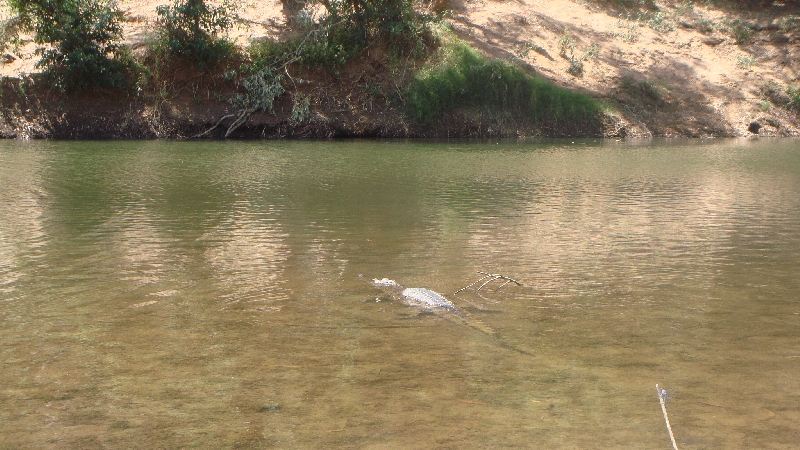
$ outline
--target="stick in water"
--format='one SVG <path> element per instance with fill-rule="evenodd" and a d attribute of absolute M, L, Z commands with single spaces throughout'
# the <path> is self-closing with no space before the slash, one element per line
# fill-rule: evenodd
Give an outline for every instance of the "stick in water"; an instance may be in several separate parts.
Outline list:
<path fill-rule="evenodd" d="M 670 425 L 665 404 L 665 400 L 668 393 L 664 390 L 659 388 L 658 384 L 656 384 L 656 389 L 665 421 L 674 450 L 678 450 L 678 448 Z"/>
<path fill-rule="evenodd" d="M 504 280 L 505 282 L 499 287 L 494 291 L 497 291 L 506 285 L 510 283 L 514 283 L 519 286 L 523 285 L 519 282 L 506 276 L 499 274 L 492 274 L 480 271 L 477 272 L 483 276 L 479 280 L 471 284 L 460 289 L 453 294 L 455 295 L 463 291 L 468 289 L 473 286 L 484 281 L 476 290 L 477 293 L 485 286 L 493 281 L 498 280 Z"/>

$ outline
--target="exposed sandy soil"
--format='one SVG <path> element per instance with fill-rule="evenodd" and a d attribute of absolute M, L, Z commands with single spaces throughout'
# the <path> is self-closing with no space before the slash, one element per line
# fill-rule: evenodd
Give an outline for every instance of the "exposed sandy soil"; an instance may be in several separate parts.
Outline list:
<path fill-rule="evenodd" d="M 709 8 L 701 1 L 689 8 L 676 1 L 655 1 L 668 27 L 657 30 L 647 26 L 656 11 L 624 8 L 609 0 L 450 0 L 450 20 L 457 36 L 491 57 L 507 59 L 562 86 L 582 91 L 609 104 L 612 112 L 602 133 L 608 136 L 749 136 L 748 126 L 755 121 L 761 125 L 760 135 L 800 135 L 797 112 L 786 108 L 785 87 L 798 85 L 800 66 L 800 30 L 779 26 L 782 19 L 800 14 L 778 3 L 757 13 Z M 4 80 L 2 134 L 8 136 L 95 137 L 182 137 L 204 130 L 235 108 L 220 98 L 236 92 L 237 86 L 188 68 L 176 71 L 166 87 L 180 94 L 158 102 L 140 98 L 120 99 L 118 94 L 99 91 L 64 100 L 54 93 L 19 93 L 12 79 L 33 72 L 35 43 L 27 43 L 14 58 L 0 64 L 0 74 L 11 78 Z M 454 114 L 433 130 L 424 130 L 407 121 L 389 93 L 398 92 L 397 73 L 391 74 L 385 53 L 374 49 L 367 57 L 349 64 L 334 76 L 323 70 L 302 74 L 306 82 L 294 88 L 312 96 L 311 119 L 301 125 L 288 121 L 292 98 L 287 94 L 277 102 L 277 116 L 256 113 L 238 133 L 237 137 L 322 136 L 483 136 L 499 133 L 468 115 Z M 242 47 L 255 38 L 279 38 L 290 31 L 281 1 L 243 2 L 238 13 L 245 20 L 230 34 Z M 120 5 L 126 13 L 125 36 L 135 52 L 142 53 L 155 24 L 157 0 L 121 0 Z M 723 23 L 735 19 L 745 20 L 756 29 L 748 43 L 739 44 Z M 569 73 L 571 55 L 583 63 L 583 73 Z M 561 41 L 567 32 L 574 46 L 563 55 Z M 504 135 L 527 135 L 513 127 L 500 131 Z M 374 95 L 374 86 L 380 87 L 381 95 Z M 764 89 L 767 82 L 777 89 Z"/>
<path fill-rule="evenodd" d="M 586 90 L 596 97 L 613 99 L 628 122 L 641 125 L 639 132 L 665 136 L 748 135 L 747 126 L 756 119 L 765 126 L 760 134 L 798 134 L 796 117 L 775 108 L 763 112 L 760 104 L 766 100 L 759 87 L 770 80 L 784 85 L 796 83 L 800 68 L 800 41 L 797 32 L 783 34 L 775 25 L 779 18 L 796 12 L 777 6 L 756 14 L 743 15 L 711 9 L 697 2 L 691 10 L 681 11 L 682 2 L 660 1 L 656 3 L 674 30 L 657 31 L 648 27 L 644 19 L 636 26 L 633 43 L 625 40 L 639 13 L 648 14 L 646 10 L 634 11 L 608 7 L 612 2 L 529 0 L 497 2 L 456 0 L 454 19 L 459 35 L 476 47 L 493 56 L 520 59 L 540 73 L 564 86 Z M 766 29 L 755 34 L 750 45 L 737 45 L 732 35 L 721 30 L 703 34 L 696 27 L 703 19 L 720 25 L 726 16 L 730 19 L 740 18 Z M 559 54 L 559 42 L 566 30 L 576 41 L 575 55 L 579 57 L 593 44 L 598 47 L 598 57 L 584 60 L 584 74 L 578 77 L 567 74 L 570 62 Z M 623 77 L 652 82 L 662 95 L 661 101 L 643 100 L 619 87 Z M 757 59 L 753 66 L 740 67 L 739 61 L 750 57 Z M 621 20 L 630 13 L 634 20 Z"/>

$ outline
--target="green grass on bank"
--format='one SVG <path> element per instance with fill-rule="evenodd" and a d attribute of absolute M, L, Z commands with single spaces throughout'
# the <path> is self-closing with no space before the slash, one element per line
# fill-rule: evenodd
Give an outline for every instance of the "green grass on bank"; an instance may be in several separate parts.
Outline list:
<path fill-rule="evenodd" d="M 483 112 L 497 112 L 529 120 L 537 124 L 571 130 L 582 129 L 596 124 L 601 110 L 600 104 L 589 96 L 561 88 L 542 78 L 528 75 L 521 69 L 503 61 L 487 59 L 461 41 L 455 41 L 440 48 L 439 63 L 418 73 L 408 88 L 406 98 L 406 111 L 409 117 L 424 125 L 431 125 L 447 113 L 458 108 L 466 108 Z"/>

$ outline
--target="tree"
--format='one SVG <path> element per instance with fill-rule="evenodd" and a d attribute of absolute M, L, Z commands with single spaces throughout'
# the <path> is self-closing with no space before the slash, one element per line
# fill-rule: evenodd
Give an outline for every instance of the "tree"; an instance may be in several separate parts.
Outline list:
<path fill-rule="evenodd" d="M 201 65 L 215 61 L 233 52 L 233 44 L 219 36 L 232 27 L 233 23 L 233 6 L 227 2 L 223 2 L 221 6 L 210 6 L 203 0 L 176 0 L 171 6 L 158 6 L 157 11 L 159 18 L 161 41 L 167 52 L 171 55 L 193 60 Z"/>
<path fill-rule="evenodd" d="M 45 68 L 45 72 L 54 77 L 54 83 L 63 88 L 84 88 L 92 86 L 120 86 L 126 82 L 129 65 L 122 57 L 121 46 L 117 43 L 122 37 L 121 23 L 123 15 L 113 0 L 9 0 L 10 8 L 19 15 L 22 26 L 35 33 L 35 43 L 46 44 L 50 47 L 36 50 L 41 56 L 36 68 Z"/>
<path fill-rule="evenodd" d="M 416 29 L 418 15 L 413 8 L 413 0 L 319 0 L 328 12 L 331 22 L 336 23 L 341 22 L 355 34 L 357 39 L 365 43 L 370 37 L 400 38 L 398 39 L 409 38 L 408 34 Z"/>

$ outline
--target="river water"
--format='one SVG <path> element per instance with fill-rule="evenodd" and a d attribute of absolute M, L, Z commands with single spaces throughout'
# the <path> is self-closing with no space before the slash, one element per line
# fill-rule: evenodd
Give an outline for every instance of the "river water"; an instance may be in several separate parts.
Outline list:
<path fill-rule="evenodd" d="M 629 142 L 583 141 L 419 142 L 0 142 L 0 448 L 672 448 L 655 384 L 667 390 L 666 411 L 679 448 L 793 448 L 800 437 L 800 140 L 732 140 Z M 421 309 L 368 281 L 383 277 L 442 293 L 460 309 L 457 315 Z M 454 292 L 480 278 L 476 271 L 505 274 L 524 286 L 491 284 L 479 291 Z"/>

